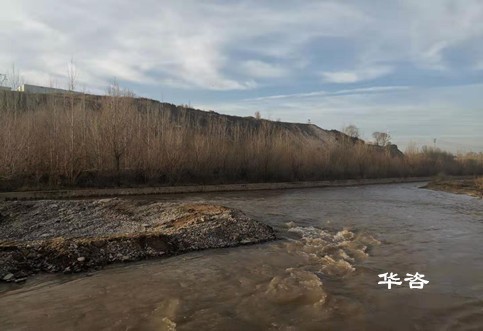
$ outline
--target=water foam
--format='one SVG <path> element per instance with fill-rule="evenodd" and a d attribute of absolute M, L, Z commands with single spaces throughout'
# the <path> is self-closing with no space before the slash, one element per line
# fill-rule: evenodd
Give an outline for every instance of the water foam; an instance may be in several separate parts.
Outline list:
<path fill-rule="evenodd" d="M 367 249 L 369 245 L 376 245 L 380 243 L 371 236 L 363 234 L 356 234 L 348 229 L 344 229 L 334 233 L 311 226 L 307 227 L 298 226 L 292 222 L 287 223 L 289 232 L 298 234 L 301 238 L 294 240 L 290 240 L 287 244 L 287 248 L 291 253 L 299 255 L 307 264 L 312 272 L 318 272 L 330 276 L 344 276 L 355 271 L 355 263 L 368 257 Z"/>
<path fill-rule="evenodd" d="M 269 284 L 265 294 L 269 301 L 278 304 L 294 304 L 294 303 L 302 305 L 306 304 L 315 305 L 324 305 L 327 295 L 323 288 L 321 280 L 313 273 L 308 271 L 292 268 L 287 268 L 284 274 L 273 277 Z"/>

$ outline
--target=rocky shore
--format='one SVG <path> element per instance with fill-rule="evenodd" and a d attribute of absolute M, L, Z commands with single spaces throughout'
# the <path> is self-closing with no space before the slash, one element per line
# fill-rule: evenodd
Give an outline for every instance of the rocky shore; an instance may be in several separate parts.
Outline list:
<path fill-rule="evenodd" d="M 96 200 L 72 200 L 10 201 L 0 202 L 0 280 L 12 282 L 21 282 L 29 275 L 39 272 L 78 272 L 97 268 L 107 264 L 170 256 L 190 251 L 213 248 L 219 248 L 258 243 L 275 239 L 275 233 L 271 227 L 251 219 L 238 210 L 214 205 L 160 202 L 121 199 L 115 198 Z"/>

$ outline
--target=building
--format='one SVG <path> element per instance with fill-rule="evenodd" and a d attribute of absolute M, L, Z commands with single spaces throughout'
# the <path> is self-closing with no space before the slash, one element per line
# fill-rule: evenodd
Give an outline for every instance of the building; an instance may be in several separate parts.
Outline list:
<path fill-rule="evenodd" d="M 4 86 L 0 86 L 0 91 L 11 91 L 11 88 L 9 87 Z"/>
<path fill-rule="evenodd" d="M 62 94 L 72 92 L 67 90 L 55 88 L 47 87 L 40 86 L 28 84 L 24 84 L 18 88 L 17 91 L 22 92 L 28 93 L 45 94 Z"/>

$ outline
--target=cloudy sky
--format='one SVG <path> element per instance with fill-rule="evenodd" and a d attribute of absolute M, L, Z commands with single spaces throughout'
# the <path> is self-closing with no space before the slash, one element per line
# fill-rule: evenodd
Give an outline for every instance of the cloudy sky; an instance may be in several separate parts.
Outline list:
<path fill-rule="evenodd" d="M 88 0 L 64 1 L 42 0 L 0 0 L 0 73 L 9 71 L 13 62 L 27 83 L 65 87 L 68 61 L 73 57 L 79 76 L 79 88 L 100 94 L 114 78 L 138 95 L 223 113 L 248 116 L 259 110 L 264 118 L 294 122 L 310 122 L 328 129 L 341 129 L 344 125 L 355 124 L 361 129 L 364 138 L 370 139 L 372 131 L 388 131 L 403 149 L 409 142 L 432 145 L 435 137 L 437 146 L 454 151 L 483 151 L 483 0 L 438 0 L 258 1 L 230 1 Z"/>

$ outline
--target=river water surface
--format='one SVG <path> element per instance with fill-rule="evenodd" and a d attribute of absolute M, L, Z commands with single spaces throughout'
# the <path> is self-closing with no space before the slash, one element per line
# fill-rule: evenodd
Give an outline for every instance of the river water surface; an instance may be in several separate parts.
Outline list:
<path fill-rule="evenodd" d="M 419 189 L 420 183 L 338 188 L 198 194 L 156 197 L 150 199 L 171 199 L 220 204 L 241 209 L 249 216 L 272 225 L 283 240 L 259 245 L 197 252 L 166 259 L 112 266 L 91 274 L 69 275 L 40 275 L 33 277 L 24 285 L 0 285 L 0 329 L 5 330 L 483 330 L 483 201 L 467 196 Z M 386 285 L 378 285 L 378 274 L 395 272 L 404 283 L 389 290 Z M 424 274 L 429 283 L 422 289 L 411 289 L 403 278 L 416 272 Z"/>

